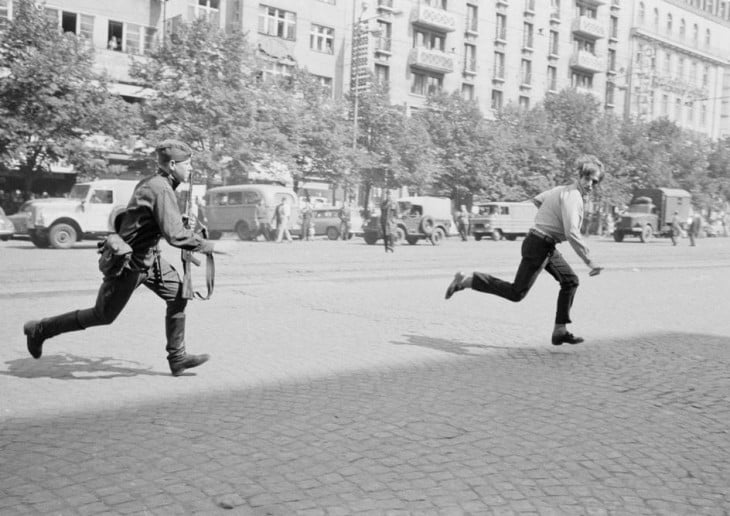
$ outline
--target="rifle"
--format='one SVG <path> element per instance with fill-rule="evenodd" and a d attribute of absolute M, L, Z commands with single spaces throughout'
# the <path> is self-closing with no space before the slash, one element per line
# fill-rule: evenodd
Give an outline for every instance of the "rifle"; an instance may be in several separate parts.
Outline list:
<path fill-rule="evenodd" d="M 206 260 L 206 273 L 207 295 L 204 296 L 193 289 L 191 264 L 197 266 L 201 266 L 201 262 L 194 254 L 192 250 L 181 249 L 181 257 L 183 269 L 182 292 L 182 297 L 189 300 L 196 298 L 203 300 L 209 299 L 212 295 L 214 287 L 214 279 L 215 273 L 214 260 L 212 254 L 208 254 Z M 185 211 L 183 215 L 183 223 L 186 229 L 191 229 L 190 224 L 193 200 L 192 198 L 193 172 L 191 171 L 189 179 L 189 187 L 186 200 Z M 204 239 L 208 237 L 207 228 L 197 221 L 196 224 L 200 224 L 201 229 L 201 233 Z"/>

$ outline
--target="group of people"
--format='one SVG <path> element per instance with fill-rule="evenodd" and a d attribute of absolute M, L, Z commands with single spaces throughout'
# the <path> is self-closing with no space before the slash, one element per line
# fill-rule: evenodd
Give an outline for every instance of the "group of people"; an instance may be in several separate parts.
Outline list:
<path fill-rule="evenodd" d="M 192 149 L 180 140 L 166 140 L 156 146 L 158 172 L 138 183 L 125 211 L 114 220 L 117 234 L 130 249 L 128 261 L 115 275 L 104 275 L 94 306 L 24 323 L 23 329 L 29 353 L 35 359 L 40 359 L 47 340 L 60 334 L 112 323 L 124 308 L 138 286 L 144 285 L 166 302 L 165 325 L 167 359 L 172 375 L 178 376 L 210 359 L 207 354 L 195 355 L 187 353 L 185 338 L 186 309 L 188 298 L 184 293 L 183 283 L 175 268 L 161 256 L 158 244 L 162 237 L 175 248 L 212 255 L 215 244 L 184 220 L 175 197 L 175 189 L 190 177 Z M 557 249 L 558 244 L 567 240 L 578 255 L 590 269 L 590 277 L 599 274 L 603 269 L 594 262 L 580 232 L 584 214 L 584 200 L 603 178 L 603 165 L 596 158 L 588 156 L 578 161 L 576 171 L 579 177 L 575 183 L 557 187 L 537 195 L 533 200 L 538 209 L 534 225 L 522 245 L 521 260 L 513 282 L 508 282 L 484 272 L 476 272 L 468 276 L 458 271 L 446 290 L 446 300 L 456 293 L 468 289 L 495 295 L 516 302 L 525 298 L 543 268 L 560 284 L 551 342 L 555 345 L 580 343 L 584 339 L 569 332 L 567 326 L 571 321 L 570 312 L 579 283 L 577 275 Z M 381 205 L 381 222 L 386 252 L 393 252 L 393 237 L 398 206 L 388 191 Z M 276 209 L 277 241 L 290 240 L 287 221 L 292 211 L 285 197 Z"/>

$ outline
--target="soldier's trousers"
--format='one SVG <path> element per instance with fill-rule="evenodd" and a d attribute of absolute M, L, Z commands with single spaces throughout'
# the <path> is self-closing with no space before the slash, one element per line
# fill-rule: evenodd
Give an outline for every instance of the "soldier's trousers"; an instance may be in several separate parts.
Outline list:
<path fill-rule="evenodd" d="M 125 270 L 118 278 L 104 278 L 97 295 L 95 305 L 90 308 L 77 310 L 41 320 L 41 332 L 46 339 L 62 333 L 81 330 L 94 326 L 107 325 L 111 324 L 121 312 L 138 286 L 143 284 L 165 301 L 167 305 L 165 321 L 167 359 L 172 362 L 181 359 L 185 354 L 185 311 L 187 300 L 182 297 L 182 283 L 179 275 L 172 265 L 160 257 L 149 269 L 142 271 Z"/>

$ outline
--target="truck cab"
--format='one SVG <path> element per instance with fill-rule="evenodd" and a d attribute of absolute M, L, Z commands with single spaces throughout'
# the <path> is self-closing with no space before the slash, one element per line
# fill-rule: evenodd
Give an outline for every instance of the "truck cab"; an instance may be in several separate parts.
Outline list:
<path fill-rule="evenodd" d="M 28 232 L 32 242 L 39 248 L 53 247 L 59 249 L 69 248 L 78 240 L 99 238 L 114 232 L 113 221 L 117 214 L 126 208 L 137 182 L 133 180 L 95 180 L 74 185 L 67 197 L 42 199 L 31 202 L 28 222 Z"/>

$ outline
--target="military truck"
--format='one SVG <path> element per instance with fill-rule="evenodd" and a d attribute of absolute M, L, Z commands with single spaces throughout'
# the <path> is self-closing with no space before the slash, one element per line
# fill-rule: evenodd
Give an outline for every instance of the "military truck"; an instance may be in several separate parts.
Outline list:
<path fill-rule="evenodd" d="M 433 245 L 439 245 L 445 236 L 450 235 L 454 226 L 451 213 L 451 203 L 450 199 L 425 196 L 413 196 L 397 199 L 398 215 L 395 220 L 396 229 L 395 230 L 394 243 L 398 244 L 405 242 L 411 245 L 415 245 L 421 240 L 427 240 Z M 363 226 L 363 238 L 367 244 L 372 245 L 383 237 L 379 216 L 372 216 Z"/>
<path fill-rule="evenodd" d="M 28 231 L 31 241 L 39 248 L 52 247 L 58 249 L 70 248 L 78 240 L 99 238 L 114 232 L 113 223 L 115 216 L 126 208 L 137 182 L 133 180 L 95 180 L 74 185 L 68 197 L 39 199 L 31 201 L 27 223 Z"/>
<path fill-rule="evenodd" d="M 496 241 L 506 238 L 508 240 L 514 240 L 518 237 L 527 235 L 534 224 L 537 208 L 533 202 L 490 202 L 477 204 L 478 213 L 472 217 L 470 222 L 474 239 L 478 241 L 487 236 Z"/>
<path fill-rule="evenodd" d="M 691 204 L 691 194 L 685 190 L 669 188 L 654 188 L 652 189 L 639 189 L 635 190 L 627 212 L 622 215 L 616 226 L 613 236 L 616 242 L 622 242 L 625 236 L 637 236 L 643 242 L 647 242 L 655 236 L 670 236 L 672 232 L 671 222 L 676 210 L 681 221 L 686 221 L 689 215 Z"/>

